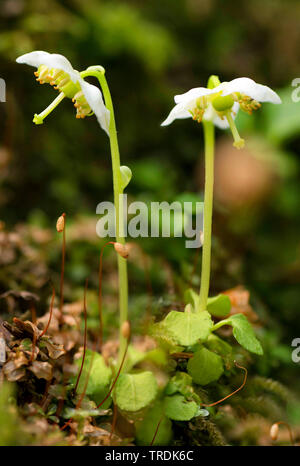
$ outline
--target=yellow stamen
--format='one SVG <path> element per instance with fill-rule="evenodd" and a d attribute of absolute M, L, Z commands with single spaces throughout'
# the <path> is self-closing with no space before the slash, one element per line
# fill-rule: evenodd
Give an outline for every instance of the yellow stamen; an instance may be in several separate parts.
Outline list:
<path fill-rule="evenodd" d="M 240 95 L 237 101 L 239 102 L 240 106 L 241 109 L 250 115 L 252 114 L 253 110 L 256 110 L 260 108 L 261 106 L 261 104 L 259 102 L 244 94 L 240 94 Z"/>

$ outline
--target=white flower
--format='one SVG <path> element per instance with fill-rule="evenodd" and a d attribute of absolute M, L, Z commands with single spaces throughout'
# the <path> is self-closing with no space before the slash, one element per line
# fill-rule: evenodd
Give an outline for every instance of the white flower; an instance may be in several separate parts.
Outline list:
<path fill-rule="evenodd" d="M 174 96 L 174 99 L 176 104 L 165 121 L 161 125 L 165 126 L 170 124 L 176 119 L 192 118 L 197 121 L 207 120 L 212 122 L 218 127 L 222 129 L 231 128 L 235 140 L 234 145 L 238 148 L 243 147 L 244 142 L 239 136 L 234 121 L 238 111 L 240 109 L 250 114 L 261 106 L 259 102 L 270 102 L 276 104 L 281 104 L 281 99 L 273 90 L 266 86 L 257 83 L 249 78 L 238 78 L 228 82 L 224 82 L 211 89 L 202 87 L 194 88 L 183 94 Z"/>
<path fill-rule="evenodd" d="M 94 113 L 100 125 L 106 132 L 109 136 L 110 111 L 105 107 L 100 89 L 99 88 L 83 80 L 78 71 L 74 70 L 70 62 L 63 55 L 50 53 L 42 51 L 33 51 L 17 58 L 17 63 L 26 64 L 36 67 L 37 71 L 35 73 L 37 80 L 42 84 L 46 82 L 52 85 L 66 96 L 72 99 L 77 110 L 76 117 L 83 118 Z"/>

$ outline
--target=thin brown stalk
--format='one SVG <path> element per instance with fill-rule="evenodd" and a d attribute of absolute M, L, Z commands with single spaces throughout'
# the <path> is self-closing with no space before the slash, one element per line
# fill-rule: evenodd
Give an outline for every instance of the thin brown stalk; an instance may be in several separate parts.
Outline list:
<path fill-rule="evenodd" d="M 34 359 L 35 354 L 35 350 L 36 346 L 37 336 L 35 331 L 33 331 L 32 349 L 30 360 L 29 362 L 32 363 Z"/>
<path fill-rule="evenodd" d="M 127 340 L 127 342 L 123 357 L 119 368 L 116 376 L 112 384 L 110 389 L 105 397 L 99 404 L 97 407 L 97 408 L 101 407 L 104 403 L 109 397 L 113 390 L 116 383 L 118 379 L 125 361 L 129 344 L 129 340 Z"/>
<path fill-rule="evenodd" d="M 228 395 L 221 399 L 213 403 L 209 404 L 202 404 L 202 406 L 207 407 L 212 407 L 224 401 L 232 396 L 241 390 L 245 385 L 247 380 L 247 376 L 248 372 L 246 368 L 240 365 L 236 362 L 235 361 L 235 365 L 239 368 L 242 369 L 245 373 L 244 379 L 243 382 L 240 387 Z"/>
<path fill-rule="evenodd" d="M 91 358 L 90 364 L 88 372 L 83 389 L 82 393 L 79 399 L 75 409 L 79 409 L 83 400 L 85 396 L 88 385 L 89 380 L 91 371 L 92 369 L 94 359 L 95 355 L 95 352 L 93 352 Z"/>
<path fill-rule="evenodd" d="M 29 362 L 32 363 L 34 359 L 36 345 L 37 337 L 35 330 L 33 329 L 32 349 L 31 356 Z M 31 304 L 31 311 L 32 321 L 35 326 L 36 324 L 36 310 L 34 304 Z"/>
<path fill-rule="evenodd" d="M 76 393 L 80 379 L 82 372 L 85 360 L 87 343 L 87 318 L 86 299 L 87 289 L 88 283 L 88 279 L 87 279 L 85 284 L 84 295 L 84 340 L 83 355 L 80 369 L 77 378 L 74 390 L 75 395 Z"/>
<path fill-rule="evenodd" d="M 36 324 L 36 309 L 34 304 L 31 304 L 31 315 L 33 324 Z"/>
<path fill-rule="evenodd" d="M 295 443 L 295 442 L 292 430 L 290 426 L 287 422 L 283 421 L 279 421 L 274 424 L 280 425 L 284 425 L 287 429 L 288 430 L 291 444 L 294 445 Z"/>
<path fill-rule="evenodd" d="M 113 435 L 115 430 L 117 418 L 118 408 L 117 410 L 117 406 L 118 405 L 114 404 L 113 411 L 113 417 L 111 430 L 109 438 L 110 443 L 112 439 L 112 437 Z"/>
<path fill-rule="evenodd" d="M 150 446 L 153 446 L 154 443 L 157 435 L 158 433 L 159 428 L 164 416 L 165 415 L 162 415 L 157 425 L 154 435 L 150 444 Z"/>
<path fill-rule="evenodd" d="M 106 246 L 110 244 L 114 244 L 114 242 L 106 242 L 101 249 L 99 261 L 98 283 L 98 303 L 99 321 L 100 325 L 99 338 L 99 351 L 101 352 L 103 341 L 103 323 L 102 302 L 102 279 L 103 259 L 103 253 Z"/>
<path fill-rule="evenodd" d="M 61 397 L 58 402 L 57 409 L 55 415 L 58 417 L 60 417 L 60 415 L 64 406 L 66 391 L 66 383 L 67 381 L 65 376 L 63 382 L 62 397 Z"/>
<path fill-rule="evenodd" d="M 194 357 L 194 353 L 178 352 L 176 353 L 171 353 L 170 356 L 173 359 L 189 359 L 193 357 Z"/>
<path fill-rule="evenodd" d="M 75 410 L 79 409 L 83 400 L 85 396 L 88 385 L 89 380 L 91 371 L 92 368 L 95 355 L 95 351 L 93 351 L 91 358 L 91 359 L 88 372 L 82 394 L 81 394 L 79 399 L 75 407 Z M 64 430 L 66 427 L 70 425 L 73 420 L 73 418 L 70 418 L 61 428 L 60 430 Z"/>
<path fill-rule="evenodd" d="M 45 412 L 46 407 L 48 403 L 47 402 L 49 389 L 51 385 L 53 378 L 52 376 L 46 383 L 45 388 L 44 394 L 42 400 L 40 404 L 40 406 Z M 53 367 L 52 369 L 52 375 L 53 373 Z"/>
<path fill-rule="evenodd" d="M 66 245 L 66 236 L 65 229 L 66 231 L 65 222 L 66 215 L 64 212 L 61 216 L 65 218 L 64 219 L 63 238 L 62 245 L 62 252 L 61 269 L 60 290 L 60 302 L 59 306 L 60 316 L 60 322 L 62 322 L 63 313 L 64 295 L 64 277 L 65 265 Z"/>
<path fill-rule="evenodd" d="M 45 335 L 46 331 L 47 332 L 50 325 L 53 313 L 53 308 L 55 296 L 55 289 L 53 285 L 51 301 L 50 303 L 49 318 L 47 323 L 44 329 L 40 335 L 39 338 L 40 338 Z"/>

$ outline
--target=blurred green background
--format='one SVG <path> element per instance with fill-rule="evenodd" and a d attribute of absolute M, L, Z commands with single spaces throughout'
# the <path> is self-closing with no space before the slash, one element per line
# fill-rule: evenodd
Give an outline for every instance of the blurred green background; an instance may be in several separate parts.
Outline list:
<path fill-rule="evenodd" d="M 212 275 L 212 294 L 241 284 L 250 290 L 252 304 L 264 325 L 273 357 L 270 371 L 280 370 L 280 361 L 292 366 L 295 376 L 298 369 L 290 360 L 291 339 L 300 336 L 299 306 L 300 302 L 300 179 L 299 174 L 300 104 L 292 101 L 292 80 L 300 76 L 300 3 L 296 0 L 251 0 L 247 1 L 197 0 L 106 1 L 94 0 L 2 0 L 0 8 L 0 40 L 1 76 L 7 82 L 7 103 L 0 103 L 0 173 L 1 185 L 0 196 L 1 218 L 9 228 L 21 223 L 54 228 L 57 217 L 64 211 L 72 222 L 91 217 L 93 241 L 98 242 L 94 229 L 96 204 L 113 198 L 109 141 L 94 117 L 76 121 L 71 101 L 65 101 L 38 127 L 32 123 L 33 113 L 39 113 L 57 96 L 51 87 L 35 83 L 33 68 L 15 64 L 16 57 L 33 49 L 65 54 L 78 71 L 97 63 L 105 67 L 115 107 L 122 163 L 132 168 L 133 178 L 127 190 L 130 199 L 153 201 L 203 198 L 203 142 L 201 126 L 188 120 L 178 121 L 166 128 L 159 127 L 173 105 L 173 96 L 194 87 L 205 85 L 210 74 L 218 74 L 223 81 L 242 76 L 250 77 L 277 90 L 284 101 L 281 106 L 266 104 L 254 116 L 238 115 L 237 124 L 247 144 L 244 151 L 235 151 L 230 133 L 217 131 L 215 203 Z M 140 242 L 145 251 L 169 264 L 173 272 L 188 283 L 196 251 L 185 249 L 182 240 L 149 239 Z M 68 278 L 82 284 L 85 276 L 96 263 L 87 261 L 88 248 L 80 243 L 69 254 Z M 132 265 L 130 271 L 131 296 L 146 288 Z M 152 272 L 154 294 L 167 293 L 166 287 L 155 282 L 159 267 L 154 265 Z M 26 274 L 14 284 L 22 288 Z M 3 292 L 7 284 L 2 276 Z M 269 374 L 269 367 L 259 369 Z"/>

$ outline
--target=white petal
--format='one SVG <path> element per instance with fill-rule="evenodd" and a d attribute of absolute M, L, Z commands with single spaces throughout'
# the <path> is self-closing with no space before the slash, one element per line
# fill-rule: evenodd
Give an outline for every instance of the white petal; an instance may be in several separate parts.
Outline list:
<path fill-rule="evenodd" d="M 192 117 L 191 113 L 188 111 L 187 106 L 185 103 L 180 103 L 175 106 L 171 111 L 167 118 L 163 122 L 160 126 L 166 126 L 170 124 L 176 119 L 183 119 L 187 118 Z"/>
<path fill-rule="evenodd" d="M 86 99 L 89 105 L 93 111 L 96 116 L 99 123 L 102 129 L 109 135 L 110 112 L 106 107 L 103 101 L 102 95 L 99 88 L 87 82 L 80 78 L 80 82 L 81 88 Z"/>
<path fill-rule="evenodd" d="M 215 89 L 209 89 L 202 87 L 197 87 L 199 88 L 194 88 L 185 93 L 180 95 L 176 95 L 174 98 L 175 103 L 177 104 L 185 102 L 186 103 L 192 101 L 190 100 L 195 100 L 199 97 L 215 93 Z"/>
<path fill-rule="evenodd" d="M 79 80 L 79 73 L 73 69 L 72 65 L 67 58 L 62 55 L 58 54 L 53 54 L 43 51 L 34 51 L 21 56 L 16 59 L 17 63 L 26 64 L 37 67 L 44 65 L 50 68 L 54 68 L 59 69 L 65 72 L 69 75 L 71 80 L 75 83 Z"/>
<path fill-rule="evenodd" d="M 219 88 L 223 90 L 223 94 L 224 96 L 235 92 L 239 92 L 244 94 L 259 102 L 269 102 L 275 104 L 280 104 L 281 100 L 277 93 L 275 92 L 267 86 L 256 83 L 253 79 L 242 77 L 244 78 L 237 78 L 229 82 L 225 82 L 220 84 L 217 89 Z"/>

